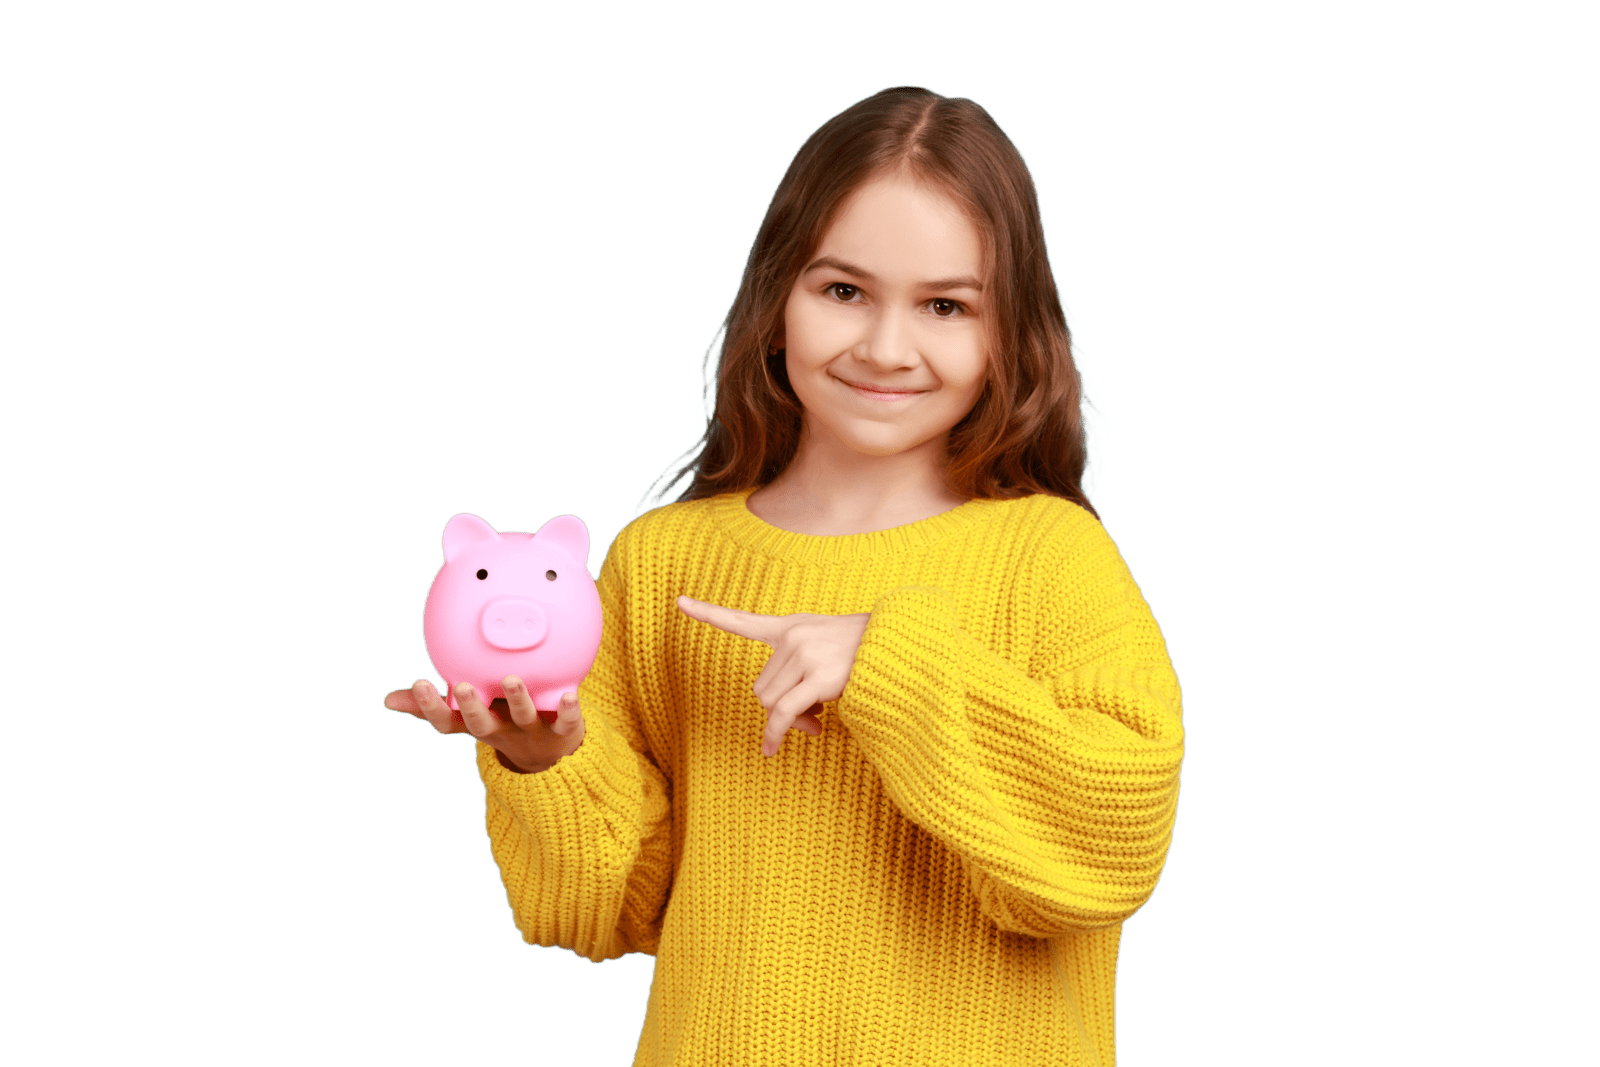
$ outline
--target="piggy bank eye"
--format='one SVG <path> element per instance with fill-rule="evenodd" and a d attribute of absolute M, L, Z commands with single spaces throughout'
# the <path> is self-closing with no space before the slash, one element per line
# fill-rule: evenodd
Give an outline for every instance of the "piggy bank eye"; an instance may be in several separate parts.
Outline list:
<path fill-rule="evenodd" d="M 479 569 L 476 573 L 477 579 L 481 581 L 486 579 L 488 575 L 488 571 L 485 569 Z"/>
<path fill-rule="evenodd" d="M 557 577 L 555 570 L 547 570 L 545 576 L 550 581 L 555 581 Z"/>

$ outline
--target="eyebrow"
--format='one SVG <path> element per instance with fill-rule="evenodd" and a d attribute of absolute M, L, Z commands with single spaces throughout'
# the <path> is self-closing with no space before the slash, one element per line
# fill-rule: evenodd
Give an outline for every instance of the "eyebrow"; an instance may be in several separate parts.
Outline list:
<path fill-rule="evenodd" d="M 803 274 L 808 274 L 817 269 L 828 268 L 869 281 L 876 280 L 875 276 L 865 269 L 832 256 L 821 256 L 804 269 Z M 918 287 L 935 290 L 966 289 L 982 292 L 983 287 L 979 280 L 970 276 L 960 276 L 948 278 L 931 280 L 920 283 Z"/>

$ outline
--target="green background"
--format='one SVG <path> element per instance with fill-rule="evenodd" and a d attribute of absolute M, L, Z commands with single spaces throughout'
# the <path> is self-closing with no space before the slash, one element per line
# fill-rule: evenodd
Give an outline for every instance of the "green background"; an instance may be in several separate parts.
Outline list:
<path fill-rule="evenodd" d="M 1578 831 L 1594 750 L 1587 469 L 1594 252 L 1590 25 L 1554 5 L 1421 5 L 787 6 L 289 5 L 63 5 L 0 15 L 6 683 L 6 1036 L 25 1062 L 628 1062 L 651 975 L 645 956 L 600 965 L 518 943 L 489 857 L 470 746 L 379 708 L 382 693 L 427 672 L 418 619 L 445 518 L 465 508 L 524 531 L 563 511 L 587 518 L 599 558 L 646 486 L 692 431 L 699 355 L 730 301 L 750 234 L 797 142 L 838 109 L 883 84 L 913 82 L 982 101 L 1021 145 L 1038 177 L 1054 260 L 1117 428 L 1098 502 L 1163 625 L 1184 682 L 1189 746 L 1176 845 L 1155 899 L 1127 927 L 1119 994 L 1122 1063 L 1562 1062 L 1577 1050 L 1592 944 L 1592 837 Z"/>

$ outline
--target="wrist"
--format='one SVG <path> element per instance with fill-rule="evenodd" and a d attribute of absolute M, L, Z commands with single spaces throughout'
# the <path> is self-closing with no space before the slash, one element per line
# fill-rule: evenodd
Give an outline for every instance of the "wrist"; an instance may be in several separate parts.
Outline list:
<path fill-rule="evenodd" d="M 495 756 L 502 767 L 514 773 L 521 774 L 535 774 L 549 769 L 554 763 L 529 768 L 525 768 L 513 762 L 500 749 L 495 749 Z"/>

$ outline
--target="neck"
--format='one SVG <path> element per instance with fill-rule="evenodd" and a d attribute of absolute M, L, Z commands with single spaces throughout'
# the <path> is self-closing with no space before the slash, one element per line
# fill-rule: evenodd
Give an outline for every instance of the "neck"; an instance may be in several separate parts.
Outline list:
<path fill-rule="evenodd" d="M 793 460 L 775 480 L 753 493 L 746 504 L 752 513 L 770 524 L 794 533 L 833 536 L 871 532 L 908 524 L 948 511 L 965 501 L 945 487 L 943 476 L 946 442 L 943 436 L 894 455 L 878 456 L 860 454 L 803 426 L 801 440 Z"/>

